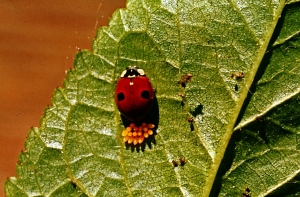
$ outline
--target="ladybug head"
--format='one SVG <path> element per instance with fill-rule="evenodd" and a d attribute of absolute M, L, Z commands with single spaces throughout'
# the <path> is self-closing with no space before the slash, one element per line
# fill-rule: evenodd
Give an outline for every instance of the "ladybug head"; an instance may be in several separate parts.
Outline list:
<path fill-rule="evenodd" d="M 127 77 L 128 78 L 133 78 L 139 76 L 145 76 L 145 74 L 144 70 L 137 66 L 130 66 L 126 68 L 127 69 L 123 71 L 121 75 L 121 78 Z"/>

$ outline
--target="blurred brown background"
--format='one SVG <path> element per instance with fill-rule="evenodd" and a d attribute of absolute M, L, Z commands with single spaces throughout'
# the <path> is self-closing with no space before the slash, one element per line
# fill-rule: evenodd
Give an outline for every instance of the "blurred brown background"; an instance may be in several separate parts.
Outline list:
<path fill-rule="evenodd" d="M 108 25 L 108 20 L 117 8 L 125 7 L 125 0 L 91 0 L 87 1 L 81 0 L 75 0 L 71 1 L 67 0 L 54 1 L 38 0 L 2 0 L 0 3 L 0 147 L 0 197 L 4 196 L 4 182 L 8 176 L 16 176 L 16 172 L 15 168 L 19 153 L 24 149 L 24 142 L 30 128 L 39 126 L 39 121 L 46 106 L 51 104 L 52 93 L 56 87 L 61 87 L 65 76 L 65 71 L 72 67 L 77 48 L 91 50 L 92 41 L 99 26 Z"/>

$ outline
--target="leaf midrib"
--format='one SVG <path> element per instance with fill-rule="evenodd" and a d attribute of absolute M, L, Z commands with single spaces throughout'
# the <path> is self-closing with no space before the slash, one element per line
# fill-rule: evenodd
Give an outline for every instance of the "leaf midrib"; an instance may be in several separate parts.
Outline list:
<path fill-rule="evenodd" d="M 220 145 L 219 150 L 215 156 L 216 160 L 213 160 L 211 167 L 209 170 L 205 185 L 203 189 L 203 196 L 209 196 L 218 170 L 220 166 L 222 160 L 225 153 L 226 148 L 234 131 L 234 127 L 235 123 L 243 105 L 248 93 L 248 88 L 244 88 L 239 100 L 236 104 L 236 106 L 232 114 L 232 118 L 230 118 L 230 122 L 228 123 L 227 130 L 222 139 Z M 263 43 L 258 51 L 256 58 L 251 68 L 252 68 L 247 79 L 246 84 L 245 82 L 246 87 L 250 87 L 253 81 L 257 71 L 264 56 L 276 26 L 285 5 L 285 1 L 281 0 L 274 17 L 272 23 L 271 23 L 264 40 Z"/>

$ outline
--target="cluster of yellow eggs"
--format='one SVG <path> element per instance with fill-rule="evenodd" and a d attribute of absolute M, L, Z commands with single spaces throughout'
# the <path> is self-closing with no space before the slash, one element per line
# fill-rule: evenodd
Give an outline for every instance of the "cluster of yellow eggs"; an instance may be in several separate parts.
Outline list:
<path fill-rule="evenodd" d="M 145 140 L 143 139 L 150 137 L 148 136 L 153 135 L 153 131 L 152 129 L 156 126 L 153 124 L 148 124 L 144 122 L 141 126 L 137 126 L 133 123 L 129 124 L 131 125 L 125 129 L 122 133 L 123 138 L 123 142 L 127 142 L 129 144 L 133 143 L 135 145 L 139 143 L 140 144 Z"/>

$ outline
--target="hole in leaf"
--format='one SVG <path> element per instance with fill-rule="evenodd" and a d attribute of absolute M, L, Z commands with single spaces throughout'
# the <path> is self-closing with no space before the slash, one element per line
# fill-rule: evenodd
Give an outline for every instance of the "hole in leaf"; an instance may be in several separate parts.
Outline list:
<path fill-rule="evenodd" d="M 203 113 L 203 106 L 204 105 L 200 104 L 192 111 L 191 110 L 191 115 L 192 113 L 193 117 L 195 117 L 200 114 L 202 115 Z"/>

